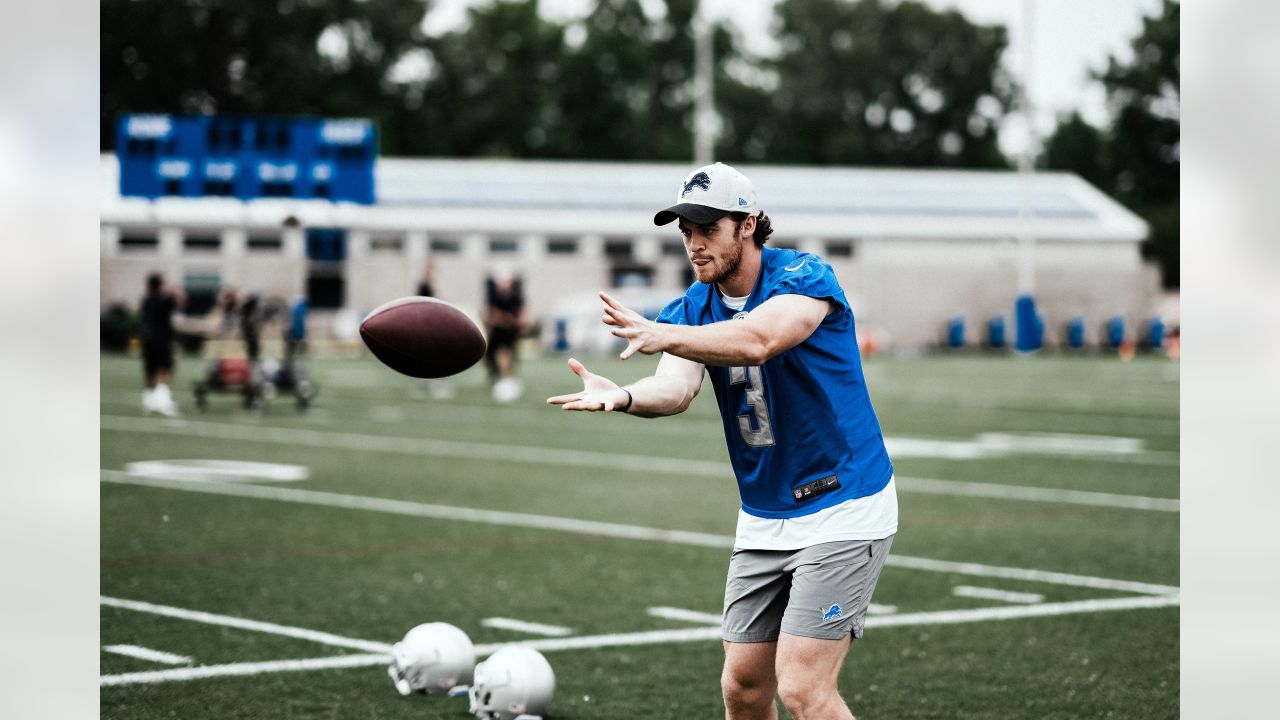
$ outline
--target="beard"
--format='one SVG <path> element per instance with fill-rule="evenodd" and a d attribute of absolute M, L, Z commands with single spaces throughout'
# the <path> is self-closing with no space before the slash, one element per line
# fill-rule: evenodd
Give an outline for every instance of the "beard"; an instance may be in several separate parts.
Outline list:
<path fill-rule="evenodd" d="M 723 263 L 719 270 L 710 270 L 713 274 L 707 279 L 702 281 L 708 284 L 718 284 L 723 282 L 734 276 L 738 272 L 742 257 L 742 246 L 740 242 L 734 242 L 724 259 Z M 695 266 L 695 273 L 698 267 Z"/>

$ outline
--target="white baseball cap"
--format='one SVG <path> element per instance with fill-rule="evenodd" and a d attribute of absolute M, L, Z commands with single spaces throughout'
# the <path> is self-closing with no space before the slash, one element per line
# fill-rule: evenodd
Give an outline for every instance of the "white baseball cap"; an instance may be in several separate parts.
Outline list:
<path fill-rule="evenodd" d="M 732 167 L 718 162 L 696 169 L 686 177 L 677 191 L 676 204 L 657 213 L 654 218 L 655 225 L 665 225 L 680 217 L 700 225 L 712 224 L 730 212 L 742 212 L 754 214 L 759 211 L 758 203 L 754 186 L 749 179 Z"/>

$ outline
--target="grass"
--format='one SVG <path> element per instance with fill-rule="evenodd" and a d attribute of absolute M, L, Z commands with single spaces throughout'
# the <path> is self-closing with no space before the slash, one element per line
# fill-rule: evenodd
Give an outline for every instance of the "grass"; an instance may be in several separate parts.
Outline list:
<path fill-rule="evenodd" d="M 478 644 L 528 640 L 528 635 L 482 626 L 482 618 L 500 616 L 571 627 L 578 636 L 691 627 L 646 614 L 658 604 L 718 613 L 729 553 L 723 549 L 355 510 L 106 482 L 102 483 L 102 594 L 391 643 L 416 623 L 443 620 L 462 627 Z M 432 400 L 424 387 L 367 359 L 315 359 L 310 367 L 322 390 L 315 407 L 303 414 L 281 400 L 260 414 L 245 413 L 231 397 L 213 396 L 207 413 L 194 414 L 188 388 L 204 365 L 181 359 L 176 389 L 186 424 L 140 418 L 137 359 L 102 357 L 102 468 L 115 471 L 142 459 L 233 459 L 303 465 L 311 477 L 288 488 L 731 535 L 738 503 L 709 387 L 685 416 L 654 421 L 559 412 L 541 400 L 576 387 L 561 357 L 525 361 L 526 398 L 510 406 L 494 405 L 478 369 L 458 377 L 453 400 Z M 1052 433 L 1135 438 L 1144 452 L 1124 457 L 1023 453 L 964 460 L 911 456 L 896 458 L 902 522 L 892 554 L 1026 568 L 1170 585 L 1178 585 L 1178 513 L 911 492 L 911 477 L 1173 498 L 1178 496 L 1178 366 L 1151 357 L 1124 364 L 1108 358 L 1049 356 L 1022 359 L 982 356 L 871 359 L 867 380 L 887 437 L 968 442 L 982 433 Z M 853 650 L 841 678 L 842 692 L 859 718 L 1164 718 L 1178 715 L 1178 608 L 1171 607 L 955 624 L 871 628 Z M 380 666 L 102 687 L 103 718 L 464 718 L 465 700 L 396 696 Z M 720 643 L 694 642 L 546 652 L 559 680 L 552 718 L 710 718 L 723 716 L 718 687 Z M 137 645 L 191 657 L 195 666 L 346 655 L 359 651 L 104 606 L 101 643 Z M 964 584 L 1044 594 L 1046 603 L 1126 596 L 1121 591 L 888 567 L 874 597 L 902 614 L 988 607 L 1002 603 L 953 596 L 950 588 Z M 724 463 L 724 475 L 637 466 L 611 467 L 605 454 L 575 465 L 523 456 L 501 445 Z M 586 359 L 590 369 L 626 382 L 652 370 L 653 360 Z M 102 675 L 166 670 L 165 666 L 103 651 Z M 481 444 L 473 455 L 433 452 L 431 441 Z"/>

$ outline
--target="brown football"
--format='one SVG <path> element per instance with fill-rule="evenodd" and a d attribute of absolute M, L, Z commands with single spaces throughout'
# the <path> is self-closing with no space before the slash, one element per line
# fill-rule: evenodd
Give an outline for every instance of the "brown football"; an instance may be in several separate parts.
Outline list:
<path fill-rule="evenodd" d="M 414 296 L 391 301 L 371 311 L 360 326 L 360 334 L 366 345 L 377 358 L 389 367 L 403 374 L 419 378 L 439 378 L 456 374 L 472 366 L 485 355 L 486 340 L 480 328 L 464 313 L 452 304 L 433 298 Z"/>

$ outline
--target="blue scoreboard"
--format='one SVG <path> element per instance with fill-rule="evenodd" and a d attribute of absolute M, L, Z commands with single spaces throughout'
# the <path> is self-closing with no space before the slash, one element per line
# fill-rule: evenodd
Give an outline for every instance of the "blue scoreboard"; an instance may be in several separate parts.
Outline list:
<path fill-rule="evenodd" d="M 331 200 L 370 204 L 375 201 L 374 168 L 377 152 L 376 128 L 370 120 L 200 115 L 132 114 L 119 117 L 117 131 L 117 155 L 120 167 L 120 194 L 150 198 L 223 196 L 246 200 L 264 197 Z"/>

